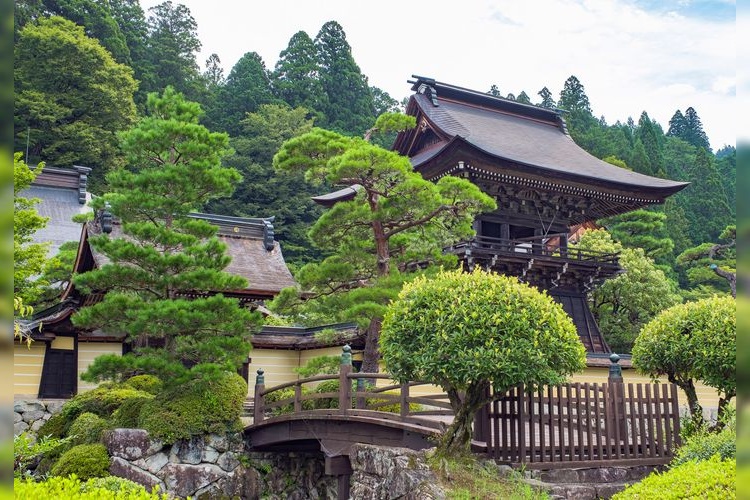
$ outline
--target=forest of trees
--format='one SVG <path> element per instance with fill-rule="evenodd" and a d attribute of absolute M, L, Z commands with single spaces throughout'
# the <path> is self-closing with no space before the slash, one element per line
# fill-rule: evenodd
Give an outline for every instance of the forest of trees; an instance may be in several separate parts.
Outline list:
<path fill-rule="evenodd" d="M 230 198 L 212 200 L 203 210 L 234 216 L 275 217 L 276 235 L 293 270 L 326 256 L 308 240 L 307 231 L 323 212 L 309 198 L 326 191 L 326 186 L 311 187 L 300 173 L 277 173 L 272 166 L 273 156 L 285 141 L 319 127 L 349 136 L 362 136 L 379 114 L 400 109 L 399 101 L 371 84 L 354 59 L 343 28 L 334 20 L 324 24 L 314 38 L 302 30 L 293 35 L 272 69 L 250 47 L 225 76 L 219 54 L 212 54 L 202 67 L 196 57 L 201 47 L 195 20 L 186 6 L 168 0 L 144 12 L 137 0 L 19 0 L 15 2 L 15 104 L 14 113 L 15 151 L 23 152 L 25 163 L 64 167 L 78 164 L 93 167 L 90 186 L 97 195 L 107 191 L 106 174 L 128 163 L 118 137 L 144 115 L 148 94 L 171 86 L 189 100 L 199 103 L 203 111 L 200 123 L 212 131 L 227 133 L 233 153 L 222 159 L 225 165 L 237 169 L 243 177 Z M 611 163 L 649 175 L 691 182 L 690 186 L 662 205 L 600 222 L 622 248 L 643 249 L 640 255 L 661 272 L 655 279 L 664 280 L 682 301 L 730 291 L 729 281 L 707 267 L 710 260 L 725 270 L 734 271 L 734 248 L 736 153 L 734 145 L 712 150 L 696 109 L 676 110 L 666 129 L 643 111 L 637 118 L 611 124 L 595 116 L 582 83 L 573 75 L 565 81 L 557 101 L 547 86 L 538 91 L 503 94 L 494 84 L 488 94 L 561 111 L 573 140 L 592 154 Z M 605 305 L 593 311 L 604 324 L 617 324 L 609 316 L 618 314 L 618 307 Z M 721 256 L 709 251 L 721 245 Z"/>

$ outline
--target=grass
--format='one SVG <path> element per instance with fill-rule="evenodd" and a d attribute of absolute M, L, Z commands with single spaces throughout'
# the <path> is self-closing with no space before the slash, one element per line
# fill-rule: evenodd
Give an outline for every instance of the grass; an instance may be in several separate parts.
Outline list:
<path fill-rule="evenodd" d="M 492 499 L 513 500 L 542 500 L 550 498 L 545 492 L 536 489 L 522 481 L 522 474 L 515 471 L 507 477 L 501 477 L 497 468 L 492 462 L 482 461 L 473 456 L 447 457 L 435 454 L 428 458 L 428 463 L 439 479 L 448 499 L 461 500 L 488 500 Z"/>

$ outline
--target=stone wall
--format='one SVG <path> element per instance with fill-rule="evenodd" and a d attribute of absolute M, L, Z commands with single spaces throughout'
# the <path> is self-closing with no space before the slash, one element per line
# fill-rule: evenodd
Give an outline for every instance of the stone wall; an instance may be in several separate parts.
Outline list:
<path fill-rule="evenodd" d="M 303 499 L 335 499 L 337 492 L 336 478 L 325 475 L 322 454 L 306 453 L 270 453 L 246 452 L 242 434 L 198 436 L 169 445 L 150 438 L 144 429 L 116 429 L 105 433 L 103 440 L 111 457 L 110 473 L 136 482 L 148 488 L 159 486 L 160 491 L 181 497 L 191 496 L 196 499 L 232 498 Z"/>
<path fill-rule="evenodd" d="M 35 434 L 42 425 L 53 415 L 59 412 L 66 400 L 43 400 L 31 399 L 14 401 L 14 436 L 19 436 L 23 431 L 28 431 Z"/>

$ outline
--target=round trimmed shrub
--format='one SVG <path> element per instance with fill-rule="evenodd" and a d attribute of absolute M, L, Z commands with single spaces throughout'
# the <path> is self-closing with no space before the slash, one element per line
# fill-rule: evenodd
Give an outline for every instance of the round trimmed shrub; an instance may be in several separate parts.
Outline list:
<path fill-rule="evenodd" d="M 51 473 L 54 476 L 68 476 L 73 473 L 82 480 L 98 477 L 104 477 L 109 475 L 109 458 L 104 444 L 83 444 L 75 446 L 64 453 L 52 468 Z"/>
<path fill-rule="evenodd" d="M 107 421 L 95 414 L 88 412 L 80 414 L 71 425 L 68 431 L 68 435 L 72 437 L 72 442 L 74 445 L 83 444 L 89 444 L 98 443 L 104 430 L 107 428 Z"/>
<path fill-rule="evenodd" d="M 227 373 L 213 379 L 194 381 L 163 391 L 151 400 L 143 404 L 139 415 L 138 427 L 145 429 L 154 437 L 168 444 L 180 439 L 187 439 L 194 435 L 206 433 L 222 433 L 241 429 L 240 417 L 247 394 L 247 385 L 243 378 L 235 373 Z"/>
<path fill-rule="evenodd" d="M 60 413 L 68 420 L 72 422 L 81 414 L 87 412 L 92 413 L 104 418 L 108 418 L 125 401 L 132 398 L 141 397 L 149 397 L 152 395 L 147 392 L 138 390 L 126 385 L 106 384 L 101 384 L 100 386 L 92 390 L 85 392 L 79 394 L 65 404 Z"/>
<path fill-rule="evenodd" d="M 62 413 L 56 413 L 49 418 L 38 430 L 37 435 L 41 437 L 45 436 L 49 436 L 53 438 L 61 438 L 65 436 L 69 427 L 72 422 L 67 419 Z"/>
<path fill-rule="evenodd" d="M 139 424 L 139 419 L 142 408 L 145 404 L 153 399 L 153 397 L 138 397 L 134 398 L 131 398 L 123 402 L 121 406 L 112 414 L 111 423 L 113 428 L 137 428 Z"/>
<path fill-rule="evenodd" d="M 662 473 L 653 473 L 640 482 L 628 487 L 621 492 L 613 496 L 613 500 L 648 499 L 673 500 L 694 499 L 731 499 L 736 498 L 736 462 L 732 460 L 720 460 L 717 455 L 708 460 L 698 462 L 690 461 Z"/>

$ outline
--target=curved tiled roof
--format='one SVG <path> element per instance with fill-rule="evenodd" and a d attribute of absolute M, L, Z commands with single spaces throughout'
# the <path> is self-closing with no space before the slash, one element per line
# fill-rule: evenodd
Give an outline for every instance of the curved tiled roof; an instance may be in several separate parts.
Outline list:
<path fill-rule="evenodd" d="M 593 156 L 577 145 L 558 123 L 539 119 L 522 114 L 528 106 L 519 105 L 514 114 L 505 101 L 505 109 L 492 108 L 485 105 L 461 102 L 442 98 L 438 88 L 438 106 L 425 94 L 415 94 L 412 98 L 431 125 L 447 137 L 460 137 L 473 146 L 489 155 L 549 171 L 554 175 L 563 175 L 567 177 L 580 177 L 638 188 L 655 188 L 675 192 L 685 187 L 687 183 L 652 177 L 612 165 Z M 412 162 L 415 168 L 437 155 L 441 148 L 433 147 L 412 157 Z"/>

